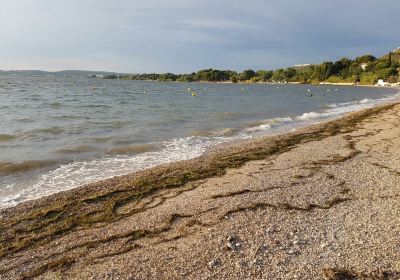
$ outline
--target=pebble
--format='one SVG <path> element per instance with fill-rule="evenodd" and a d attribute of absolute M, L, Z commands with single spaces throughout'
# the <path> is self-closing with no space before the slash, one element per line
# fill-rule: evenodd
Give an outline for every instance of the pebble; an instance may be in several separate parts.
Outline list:
<path fill-rule="evenodd" d="M 240 243 L 235 243 L 234 241 L 234 237 L 230 235 L 229 237 L 228 235 L 226 246 L 230 249 L 234 251 L 238 250 L 237 249 L 240 245 Z"/>
<path fill-rule="evenodd" d="M 276 231 L 274 226 L 272 226 L 270 227 L 266 230 L 267 235 L 268 234 L 270 234 L 275 232 Z"/>
<path fill-rule="evenodd" d="M 296 250 L 291 249 L 287 252 L 290 256 L 291 255 L 298 253 L 298 251 Z"/>
<path fill-rule="evenodd" d="M 212 269 L 213 269 L 220 266 L 221 264 L 222 263 L 218 260 L 213 260 L 208 263 L 208 264 L 211 270 Z"/>

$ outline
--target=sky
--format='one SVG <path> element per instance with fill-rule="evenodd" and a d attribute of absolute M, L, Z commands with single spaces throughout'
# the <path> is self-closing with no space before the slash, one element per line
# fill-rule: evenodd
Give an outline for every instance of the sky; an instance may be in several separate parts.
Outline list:
<path fill-rule="evenodd" d="M 0 69 L 6 70 L 15 69 L 23 70 L 34 69 L 55 71 L 68 69 L 97 70 L 131 73 L 158 72 L 188 73 L 207 68 L 241 70 L 248 69 L 273 69 L 305 63 L 317 63 L 366 54 L 381 55 L 400 46 L 399 0 L 230 0 L 94 0 L 0 0 Z"/>

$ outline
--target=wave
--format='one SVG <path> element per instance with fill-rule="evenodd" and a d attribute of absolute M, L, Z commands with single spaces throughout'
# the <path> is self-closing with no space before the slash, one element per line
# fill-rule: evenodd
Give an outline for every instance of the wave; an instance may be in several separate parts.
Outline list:
<path fill-rule="evenodd" d="M 79 119 L 88 119 L 88 117 L 86 117 L 75 115 L 57 115 L 55 116 L 50 116 L 50 118 L 60 120 Z"/>
<path fill-rule="evenodd" d="M 235 135 L 238 131 L 237 129 L 231 128 L 221 128 L 223 129 L 211 130 L 193 130 L 190 132 L 190 136 L 208 137 L 217 136 L 231 136 Z"/>
<path fill-rule="evenodd" d="M 155 145 L 149 144 L 139 144 L 137 145 L 132 145 L 115 147 L 111 149 L 106 153 L 111 154 L 115 154 L 119 155 L 128 154 L 137 154 L 154 151 L 158 149 L 157 148 Z"/>
<path fill-rule="evenodd" d="M 91 146 L 81 145 L 82 146 L 72 147 L 68 147 L 59 149 L 55 152 L 62 154 L 67 154 L 84 153 L 93 151 L 97 148 Z"/>
<path fill-rule="evenodd" d="M 346 113 L 353 112 L 358 110 L 370 108 L 379 104 L 392 100 L 398 96 L 394 96 L 386 97 L 379 99 L 374 100 L 367 98 L 361 100 L 350 102 L 340 103 L 336 103 L 325 105 L 325 107 L 329 109 L 321 112 L 313 112 L 315 111 L 309 112 L 303 113 L 303 114 L 294 118 L 300 121 L 307 121 L 311 120 L 322 119 L 338 116 Z"/>
<path fill-rule="evenodd" d="M 86 138 L 82 140 L 86 140 L 96 143 L 104 143 L 108 142 L 113 139 L 110 137 L 88 137 L 90 138 Z"/>
<path fill-rule="evenodd" d="M 217 112 L 219 113 L 215 113 L 215 117 L 219 120 L 223 120 L 221 121 L 228 120 L 233 120 L 238 119 L 244 116 L 252 116 L 257 115 L 256 113 L 248 112 Z"/>
<path fill-rule="evenodd" d="M 193 136 L 161 142 L 160 149 L 146 152 L 134 155 L 123 155 L 107 156 L 97 159 L 89 161 L 77 161 L 62 165 L 55 169 L 40 175 L 27 184 L 29 185 L 21 187 L 21 192 L 3 197 L 0 203 L 0 208 L 11 207 L 23 201 L 34 199 L 96 181 L 137 171 L 152 167 L 161 164 L 190 159 L 199 156 L 205 152 L 209 146 L 231 141 L 239 138 L 231 137 L 196 137 Z M 11 188 L 12 184 L 4 186 Z"/>
<path fill-rule="evenodd" d="M 105 104 L 87 104 L 79 106 L 79 108 L 97 108 L 108 109 L 112 108 L 112 106 Z"/>
<path fill-rule="evenodd" d="M 41 129 L 37 129 L 31 132 L 36 133 L 42 134 L 40 133 L 46 134 L 50 134 L 57 135 L 63 133 L 64 131 L 65 130 L 58 126 L 54 126 L 50 127 Z"/>
<path fill-rule="evenodd" d="M 305 113 L 297 117 L 296 118 L 296 119 L 301 120 L 307 120 L 320 118 L 322 115 L 322 114 L 314 112 L 308 112 L 306 113 Z"/>
<path fill-rule="evenodd" d="M 31 123 L 36 121 L 30 118 L 22 118 L 20 119 L 16 119 L 15 122 L 22 123 Z"/>
<path fill-rule="evenodd" d="M 273 127 L 269 124 L 261 124 L 261 125 L 253 127 L 247 128 L 246 131 L 250 132 L 263 131 L 271 129 Z"/>
<path fill-rule="evenodd" d="M 61 107 L 62 105 L 62 103 L 58 102 L 53 102 L 51 103 L 47 103 L 46 105 L 50 106 L 52 108 L 56 108 L 57 109 Z"/>
<path fill-rule="evenodd" d="M 343 114 L 363 109 L 370 108 L 374 106 L 394 99 L 400 97 L 400 91 L 398 94 L 385 97 L 376 100 L 367 98 L 360 100 L 349 102 L 328 104 L 323 106 L 324 110 L 320 112 L 310 111 L 312 112 L 306 112 L 300 115 L 291 117 L 290 116 L 284 117 L 280 117 L 268 119 L 260 122 L 254 123 L 250 127 L 245 130 L 248 132 L 266 132 L 272 129 L 280 127 L 294 124 L 301 125 L 301 123 L 308 123 L 311 121 L 327 119 L 328 118 L 343 115 Z"/>
<path fill-rule="evenodd" d="M 5 142 L 14 140 L 16 137 L 12 135 L 6 134 L 0 134 L 0 142 Z"/>
<path fill-rule="evenodd" d="M 245 131 L 250 132 L 255 132 L 268 131 L 274 128 L 292 123 L 294 121 L 292 117 L 279 117 L 275 118 L 267 119 L 265 120 L 260 122 L 254 123 L 252 123 L 250 127 L 245 129 Z"/>
<path fill-rule="evenodd" d="M 20 163 L 10 162 L 0 162 L 0 176 L 12 175 L 13 174 L 26 172 L 46 167 L 54 163 L 53 161 L 35 160 L 27 160 L 29 161 L 18 162 Z"/>

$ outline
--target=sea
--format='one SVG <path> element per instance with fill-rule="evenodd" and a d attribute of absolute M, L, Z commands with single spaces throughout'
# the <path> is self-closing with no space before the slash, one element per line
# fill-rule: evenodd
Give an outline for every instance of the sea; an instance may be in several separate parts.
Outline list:
<path fill-rule="evenodd" d="M 73 188 L 102 179 L 125 174 L 166 163 L 194 158 L 200 156 L 213 146 L 224 143 L 295 130 L 300 127 L 338 117 L 346 113 L 388 102 L 398 97 L 400 89 L 326 85 L 252 84 L 204 83 L 184 83 L 98 79 L 93 78 L 43 75 L 34 76 L 0 75 L 0 208 L 11 207 L 19 203 Z"/>

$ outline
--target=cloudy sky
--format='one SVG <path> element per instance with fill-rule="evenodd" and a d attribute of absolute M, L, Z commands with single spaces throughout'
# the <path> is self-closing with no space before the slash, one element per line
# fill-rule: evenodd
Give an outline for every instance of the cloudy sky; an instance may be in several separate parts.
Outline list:
<path fill-rule="evenodd" d="M 124 72 L 190 72 L 205 68 L 212 68 L 241 70 L 249 68 L 258 69 L 270 69 L 304 63 L 316 63 L 325 60 L 335 60 L 345 56 L 353 57 L 360 54 L 368 53 L 379 55 L 400 46 L 398 0 L 237 0 L 29 0 L 0 0 L 0 69 L 31 69 L 54 70 L 71 69 L 104 70 Z"/>

